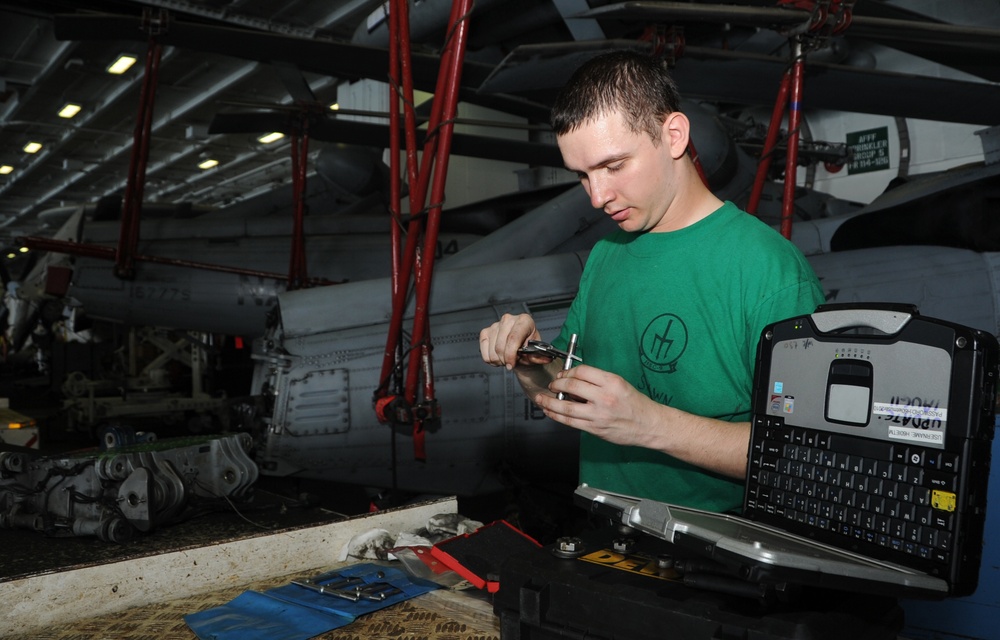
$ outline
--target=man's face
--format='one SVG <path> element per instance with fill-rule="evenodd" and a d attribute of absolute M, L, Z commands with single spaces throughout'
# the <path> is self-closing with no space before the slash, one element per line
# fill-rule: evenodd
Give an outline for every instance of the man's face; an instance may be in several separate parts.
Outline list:
<path fill-rule="evenodd" d="M 666 213 L 676 192 L 676 176 L 668 140 L 663 139 L 656 146 L 648 134 L 632 132 L 619 112 L 613 112 L 583 124 L 575 130 L 558 137 L 557 142 L 567 168 L 578 175 L 595 208 L 603 209 L 624 231 L 666 231 L 668 219 Z"/>

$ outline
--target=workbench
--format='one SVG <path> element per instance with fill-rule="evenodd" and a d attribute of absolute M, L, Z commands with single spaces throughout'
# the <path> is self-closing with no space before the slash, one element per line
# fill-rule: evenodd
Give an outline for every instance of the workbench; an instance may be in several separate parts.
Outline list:
<path fill-rule="evenodd" d="M 432 516 L 458 512 L 455 498 L 442 499 L 329 522 L 297 524 L 261 532 L 245 531 L 219 539 L 140 553 L 126 551 L 117 558 L 97 553 L 94 560 L 55 570 L 35 570 L 9 574 L 0 579 L 0 601 L 4 602 L 4 615 L 0 617 L 0 637 L 15 640 L 102 640 L 192 640 L 197 638 L 185 622 L 183 616 L 225 604 L 247 590 L 264 590 L 361 560 L 346 561 L 338 555 L 352 537 L 379 527 L 395 534 L 421 529 Z M 476 589 L 465 592 L 440 589 L 360 617 L 349 625 L 318 636 L 325 639 L 353 640 L 404 636 L 407 640 L 499 640 L 499 625 L 486 594 Z M 115 551 L 108 543 L 91 542 L 96 550 Z M 72 540 L 48 539 L 46 544 L 57 547 Z M 12 560 L 21 554 L 9 547 L 4 553 Z M 8 532 L 31 538 L 33 532 Z M 179 529 L 164 529 L 163 538 L 174 532 Z"/>
<path fill-rule="evenodd" d="M 361 617 L 348 625 L 317 636 L 321 640 L 362 640 L 382 638 L 404 638 L 412 640 L 500 640 L 499 622 L 484 591 L 455 591 L 442 589 L 428 593 Z M 5 636 L 10 640 L 195 640 L 196 636 L 183 620 L 185 615 L 224 604 L 249 589 L 263 591 L 311 575 L 317 572 L 303 572 L 232 588 L 132 608 L 115 613 L 92 617 L 12 636 Z"/>

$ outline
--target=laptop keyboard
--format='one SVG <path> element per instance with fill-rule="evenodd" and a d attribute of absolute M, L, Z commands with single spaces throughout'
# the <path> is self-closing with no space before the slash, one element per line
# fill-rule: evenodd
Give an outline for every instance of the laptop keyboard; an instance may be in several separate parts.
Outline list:
<path fill-rule="evenodd" d="M 853 549 L 863 554 L 913 566 L 915 557 L 946 568 L 950 560 L 957 505 L 957 455 L 914 445 L 878 441 L 804 428 L 785 426 L 781 418 L 755 415 L 750 464 L 751 468 L 745 508 L 746 516 L 800 532 L 823 542 Z M 781 520 L 792 521 L 804 526 L 781 525 Z"/>

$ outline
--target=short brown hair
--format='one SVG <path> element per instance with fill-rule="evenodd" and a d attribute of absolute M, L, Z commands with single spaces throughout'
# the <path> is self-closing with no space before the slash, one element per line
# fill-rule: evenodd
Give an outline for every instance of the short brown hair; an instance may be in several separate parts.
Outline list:
<path fill-rule="evenodd" d="M 557 97 L 551 112 L 551 125 L 557 136 L 573 131 L 584 123 L 605 114 L 618 111 L 625 115 L 627 124 L 634 133 L 647 133 L 658 145 L 662 124 L 668 114 L 679 110 L 680 97 L 676 86 L 664 62 L 636 52 L 627 50 L 616 50 L 593 58 L 577 69 Z"/>

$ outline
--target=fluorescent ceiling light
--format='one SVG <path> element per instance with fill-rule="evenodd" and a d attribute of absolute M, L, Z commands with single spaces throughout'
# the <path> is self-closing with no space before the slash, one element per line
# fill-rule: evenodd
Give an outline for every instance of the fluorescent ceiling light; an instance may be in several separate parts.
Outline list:
<path fill-rule="evenodd" d="M 42 144 L 37 142 L 28 142 L 23 148 L 24 152 L 31 154 L 38 152 L 42 148 Z"/>
<path fill-rule="evenodd" d="M 201 169 L 209 169 L 214 167 L 218 165 L 220 161 L 213 159 L 207 159 L 200 162 L 197 166 Z"/>
<path fill-rule="evenodd" d="M 81 106 L 77 104 L 67 103 L 58 113 L 59 117 L 66 118 L 66 119 L 71 118 L 78 114 L 81 110 Z"/>
<path fill-rule="evenodd" d="M 118 59 L 107 68 L 108 73 L 119 75 L 125 73 L 137 61 L 137 57 L 125 54 L 121 54 Z"/>
<path fill-rule="evenodd" d="M 9 165 L 4 165 L 0 166 L 0 175 L 5 175 L 9 174 L 13 171 L 13 167 Z"/>
<path fill-rule="evenodd" d="M 269 144 L 281 139 L 284 137 L 284 134 L 280 132 L 273 132 L 259 137 L 258 141 L 264 144 Z"/>

